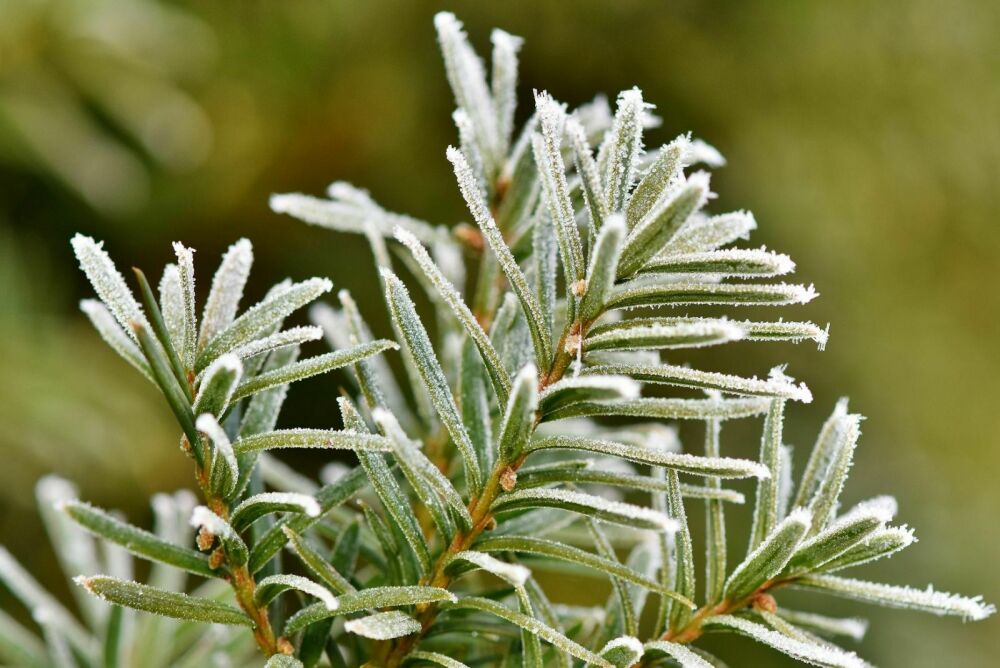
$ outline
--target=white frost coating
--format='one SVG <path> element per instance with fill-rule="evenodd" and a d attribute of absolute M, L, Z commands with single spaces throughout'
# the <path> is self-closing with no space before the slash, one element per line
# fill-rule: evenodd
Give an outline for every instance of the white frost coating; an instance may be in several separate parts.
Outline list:
<path fill-rule="evenodd" d="M 607 642 L 600 652 L 603 657 L 607 657 L 613 653 L 615 658 L 628 659 L 628 663 L 623 665 L 631 665 L 643 656 L 644 650 L 642 642 L 637 638 L 630 636 L 621 636 Z M 615 662 L 621 665 L 625 662 Z"/>
<path fill-rule="evenodd" d="M 638 158 L 642 151 L 642 118 L 647 108 L 641 92 L 637 87 L 619 93 L 617 108 L 612 126 L 599 149 L 598 164 L 604 168 L 605 198 L 608 210 L 613 212 L 621 210 L 625 204 L 628 193 L 634 180 L 638 165 Z"/>
<path fill-rule="evenodd" d="M 408 437 L 393 414 L 380 406 L 372 410 L 372 417 L 382 433 L 393 443 L 393 449 L 398 464 L 414 486 L 419 485 L 418 494 L 427 501 L 425 485 L 429 485 L 446 504 L 450 505 L 455 513 L 462 518 L 467 526 L 472 526 L 474 522 L 462 497 L 449 478 L 419 450 L 422 444 Z"/>
<path fill-rule="evenodd" d="M 565 122 L 565 108 L 545 92 L 537 92 L 535 98 L 540 131 L 532 139 L 533 150 L 548 209 L 557 233 L 561 258 L 570 283 L 583 279 L 584 263 L 582 247 L 566 175 L 566 171 L 561 152 L 561 143 Z"/>
<path fill-rule="evenodd" d="M 667 641 L 654 641 L 647 643 L 644 647 L 645 653 L 658 652 L 662 652 L 677 661 L 681 668 L 713 668 L 713 665 L 687 647 L 679 644 Z"/>
<path fill-rule="evenodd" d="M 875 514 L 881 518 L 883 522 L 888 522 L 892 520 L 898 512 L 898 503 L 894 496 L 888 495 L 881 495 L 865 500 L 857 504 L 836 520 L 836 524 L 853 515 L 870 513 Z"/>
<path fill-rule="evenodd" d="M 430 602 L 447 601 L 455 604 L 459 599 L 455 594 L 445 589 L 436 587 L 411 585 L 403 586 L 379 586 L 367 588 L 342 596 L 343 601 L 342 609 L 345 613 L 363 610 L 403 606 Z"/>
<path fill-rule="evenodd" d="M 634 281 L 617 287 L 611 292 L 608 308 L 633 308 L 660 305 L 676 306 L 685 305 L 788 305 L 808 303 L 819 296 L 813 285 L 779 283 L 774 284 L 686 283 L 667 283 L 640 281 Z"/>
<path fill-rule="evenodd" d="M 626 212 L 629 223 L 633 226 L 643 220 L 650 211 L 656 209 L 657 205 L 669 199 L 676 192 L 678 185 L 684 182 L 683 170 L 685 163 L 683 158 L 690 140 L 689 135 L 682 134 L 656 151 L 652 151 L 642 157 L 648 164 L 644 174 L 630 197 Z"/>
<path fill-rule="evenodd" d="M 397 228 L 395 232 L 396 239 L 408 248 L 427 277 L 434 285 L 445 302 L 452 310 L 457 319 L 472 339 L 484 359 L 487 370 L 503 402 L 510 391 L 510 382 L 503 363 L 487 335 L 457 290 L 433 261 L 417 238 L 402 228 Z"/>
<path fill-rule="evenodd" d="M 253 340 L 233 348 L 230 353 L 241 359 L 246 359 L 265 352 L 292 345 L 296 345 L 321 339 L 323 335 L 323 328 L 316 326 L 297 326 L 267 336 L 262 338 Z"/>
<path fill-rule="evenodd" d="M 745 335 L 744 329 L 734 323 L 723 319 L 685 320 L 664 318 L 660 322 L 650 319 L 643 319 L 639 323 L 623 322 L 601 327 L 596 333 L 590 334 L 585 338 L 584 345 L 585 350 L 602 350 L 606 349 L 627 350 L 636 350 L 670 348 L 689 348 L 716 345 L 742 339 Z"/>
<path fill-rule="evenodd" d="M 418 621 L 398 610 L 392 610 L 373 614 L 365 617 L 349 620 L 344 623 L 344 629 L 350 633 L 374 640 L 388 640 L 417 633 L 422 629 L 421 625 Z"/>
<path fill-rule="evenodd" d="M 780 608 L 777 614 L 783 619 L 793 624 L 829 634 L 845 636 L 859 642 L 863 639 L 868 629 L 869 624 L 867 620 L 862 618 L 836 618 L 814 613 L 799 611 L 793 611 L 786 608 Z"/>
<path fill-rule="evenodd" d="M 195 307 L 195 281 L 193 255 L 194 250 L 185 246 L 179 242 L 174 242 L 173 246 L 177 259 L 184 309 L 184 319 L 183 336 L 178 351 L 179 356 L 186 368 L 190 369 L 194 367 L 197 350 L 197 319 Z"/>
<path fill-rule="evenodd" d="M 643 651 L 643 644 L 639 639 L 631 636 L 622 636 L 609 641 L 602 650 L 602 654 L 612 649 L 625 648 L 641 656 Z"/>
<path fill-rule="evenodd" d="M 809 505 L 814 514 L 813 523 L 813 531 L 823 528 L 836 513 L 840 495 L 849 473 L 860 434 L 860 423 L 863 418 L 857 414 L 845 414 L 835 418 L 832 432 L 829 462 L 819 479 L 819 483 Z"/>
<path fill-rule="evenodd" d="M 710 618 L 708 624 L 730 628 L 790 656 L 808 663 L 825 666 L 834 666 L 846 668 L 864 668 L 865 662 L 855 654 L 831 646 L 804 642 L 770 629 L 763 625 L 730 615 L 718 615 Z"/>
<path fill-rule="evenodd" d="M 546 322 L 534 293 L 488 209 L 477 187 L 475 177 L 461 152 L 449 146 L 446 153 L 449 160 L 452 164 L 460 189 L 470 211 L 481 230 L 524 310 L 531 334 L 539 367 L 547 366 L 551 356 L 551 348 L 550 335 L 544 323 Z"/>
<path fill-rule="evenodd" d="M 426 390 L 434 409 L 440 418 L 460 454 L 468 483 L 473 494 L 481 492 L 482 473 L 469 435 L 463 424 L 445 374 L 438 361 L 432 345 L 405 286 L 392 272 L 385 268 L 379 268 L 392 320 L 401 335 L 402 343 L 412 359 L 418 375 Z"/>
<path fill-rule="evenodd" d="M 770 369 L 768 376 L 768 382 L 778 384 L 785 384 L 795 389 L 795 396 L 791 397 L 799 400 L 805 403 L 809 403 L 813 400 L 811 393 L 804 383 L 800 383 L 797 387 L 794 384 L 794 379 L 783 372 L 786 368 L 783 364 Z"/>
<path fill-rule="evenodd" d="M 98 296 L 104 303 L 130 339 L 137 340 L 130 323 L 137 323 L 147 328 L 149 324 L 139 304 L 107 253 L 103 248 L 103 242 L 97 242 L 92 238 L 77 233 L 70 241 L 81 268 L 94 288 Z"/>
<path fill-rule="evenodd" d="M 228 405 L 236 388 L 239 384 L 243 371 L 243 364 L 236 355 L 229 353 L 216 358 L 202 373 L 200 379 L 199 390 L 192 405 L 197 408 L 205 398 L 204 393 L 211 387 L 213 378 L 220 373 L 228 373 L 234 375 L 234 380 L 229 386 L 221 404 L 223 409 Z"/>
<path fill-rule="evenodd" d="M 742 328 L 745 332 L 748 341 L 785 341 L 798 342 L 808 339 L 815 341 L 819 350 L 824 350 L 829 337 L 829 323 L 824 329 L 811 322 L 788 322 L 781 319 L 775 322 L 734 321 L 733 325 Z"/>
<path fill-rule="evenodd" d="M 778 450 L 779 464 L 778 468 L 777 501 L 777 519 L 784 518 L 787 514 L 794 488 L 794 484 L 792 472 L 793 468 L 792 451 L 792 447 L 784 444 L 780 444 Z"/>
<path fill-rule="evenodd" d="M 539 395 L 539 401 L 544 402 L 548 399 L 560 394 L 580 391 L 585 394 L 595 394 L 602 398 L 610 398 L 633 399 L 640 395 L 641 384 L 629 377 L 624 375 L 595 374 L 591 375 L 585 375 L 572 378 L 564 378 L 549 386 Z M 586 393 L 587 389 L 595 392 Z"/>
<path fill-rule="evenodd" d="M 450 145 L 446 150 L 446 156 L 453 166 L 456 178 L 461 191 L 474 218 L 479 226 L 495 229 L 496 225 L 486 205 L 482 200 L 482 193 L 478 191 L 476 179 L 469 166 L 466 158 L 461 151 Z"/>
<path fill-rule="evenodd" d="M 662 255 L 649 262 L 644 269 L 644 273 L 659 273 L 666 272 L 717 275 L 740 278 L 771 277 L 784 275 L 794 271 L 795 263 L 788 255 L 774 252 L 762 247 L 758 249 L 728 249 L 676 254 Z"/>
<path fill-rule="evenodd" d="M 291 279 L 286 277 L 270 287 L 265 295 L 265 300 L 276 298 L 289 292 L 294 285 L 295 285 Z"/>
<path fill-rule="evenodd" d="M 531 575 L 531 570 L 521 565 L 504 562 L 485 553 L 476 551 L 466 550 L 453 555 L 452 560 L 464 560 L 504 580 L 514 586 L 523 586 Z"/>
<path fill-rule="evenodd" d="M 751 583 L 753 587 L 779 574 L 791 558 L 812 521 L 812 514 L 805 508 L 795 508 L 756 546 L 732 572 L 727 579 L 725 585 L 725 594 L 745 595 L 751 592 L 742 590 L 751 579 L 756 581 Z"/>
<path fill-rule="evenodd" d="M 801 476 L 799 486 L 794 505 L 804 506 L 810 503 L 832 461 L 838 450 L 837 443 L 838 433 L 843 430 L 847 415 L 848 405 L 847 397 L 843 397 L 838 401 L 832 414 L 823 424 L 815 444 L 812 449 L 804 471 Z"/>
<path fill-rule="evenodd" d="M 489 599 L 472 596 L 461 599 L 455 607 L 482 611 L 494 615 L 515 625 L 551 644 L 557 649 L 583 660 L 586 664 L 599 666 L 603 668 L 614 668 L 609 662 L 544 623 L 533 617 L 511 609 L 503 604 Z"/>
<path fill-rule="evenodd" d="M 662 383 L 708 389 L 743 395 L 776 397 L 785 398 L 808 403 L 812 402 L 812 394 L 804 383 L 796 386 L 791 379 L 778 370 L 771 370 L 768 380 L 741 377 L 723 373 L 709 372 L 679 366 L 662 364 L 654 366 L 600 365 L 588 368 L 584 373 L 603 374 L 619 374 L 633 377 L 643 382 Z"/>
<path fill-rule="evenodd" d="M 831 522 L 829 530 L 838 529 L 850 523 L 867 518 L 871 518 L 883 524 L 887 523 L 893 519 L 897 508 L 895 499 L 890 496 L 880 496 L 860 503 L 853 507 L 845 513 Z"/>
<path fill-rule="evenodd" d="M 666 245 L 670 237 L 664 235 L 665 231 L 674 237 L 678 229 L 683 229 L 691 215 L 703 208 L 709 199 L 715 196 L 710 191 L 710 176 L 707 172 L 699 171 L 690 175 L 676 188 L 660 199 L 657 203 L 632 229 L 623 246 L 621 264 L 619 268 L 619 275 L 630 275 L 643 269 Z M 656 282 L 662 284 L 665 280 L 657 275 Z"/>
<path fill-rule="evenodd" d="M 740 239 L 749 238 L 749 233 L 758 226 L 751 212 L 737 211 L 710 217 L 701 217 L 695 216 L 667 243 L 664 253 L 677 253 L 707 251 L 719 248 Z"/>
<path fill-rule="evenodd" d="M 997 611 L 994 605 L 984 603 L 982 596 L 969 597 L 945 592 L 937 591 L 930 585 L 923 591 L 911 587 L 890 585 L 826 575 L 803 577 L 796 585 L 809 589 L 822 591 L 829 594 L 889 607 L 918 610 L 934 614 L 959 616 L 968 621 L 979 621 L 992 615 Z"/>
<path fill-rule="evenodd" d="M 468 114 L 476 129 L 482 151 L 490 166 L 499 162 L 500 143 L 492 96 L 487 86 L 484 65 L 470 45 L 461 23 L 451 12 L 440 12 L 434 16 L 434 23 L 445 62 L 447 76 L 458 106 Z"/>
<path fill-rule="evenodd" d="M 372 410 L 372 419 L 375 423 L 386 436 L 409 449 L 415 450 L 419 450 L 423 447 L 423 443 L 409 437 L 391 412 L 382 407 L 378 406 Z"/>
<path fill-rule="evenodd" d="M 264 360 L 251 360 L 250 364 L 253 368 L 262 363 L 266 365 L 265 369 L 237 387 L 233 399 L 238 399 L 263 392 L 278 391 L 282 400 L 288 384 L 337 369 L 360 363 L 373 356 L 389 350 L 398 350 L 398 345 L 388 339 L 369 342 L 300 360 L 297 359 L 300 349 L 299 343 L 294 343 Z M 271 428 L 260 424 L 266 416 L 261 414 L 263 406 L 250 405 L 254 409 L 253 413 L 248 409 L 244 414 L 244 422 L 249 421 L 251 431 L 265 431 Z M 267 417 L 267 424 L 272 426 L 274 417 Z M 267 398 L 265 403 L 274 404 L 273 399 Z"/>
<path fill-rule="evenodd" d="M 295 575 L 280 574 L 263 578 L 257 585 L 257 593 L 254 598 L 270 589 L 274 594 L 265 597 L 269 602 L 276 594 L 289 589 L 295 589 L 319 599 L 329 611 L 338 610 L 339 602 L 332 592 L 321 585 L 307 578 Z"/>
<path fill-rule="evenodd" d="M 744 459 L 716 457 L 709 457 L 659 450 L 610 441 L 577 437 L 554 436 L 535 440 L 531 443 L 528 450 L 542 450 L 550 448 L 575 449 L 619 457 L 632 461 L 675 469 L 684 472 L 702 475 L 725 477 L 754 477 L 765 479 L 770 477 L 769 469 L 758 462 Z"/>
<path fill-rule="evenodd" d="M 692 139 L 688 145 L 685 154 L 685 163 L 690 165 L 702 163 L 712 168 L 717 168 L 725 166 L 727 162 L 724 156 L 713 146 L 700 139 Z"/>
<path fill-rule="evenodd" d="M 698 211 L 706 205 L 709 199 L 716 199 L 716 194 L 711 191 L 711 173 L 701 170 L 699 170 L 687 176 L 684 183 L 685 187 L 692 188 L 698 191 L 699 195 L 696 205 L 693 210 Z"/>
<path fill-rule="evenodd" d="M 918 541 L 914 534 L 914 529 L 906 525 L 889 527 L 877 532 L 866 540 L 866 544 L 870 544 L 879 539 L 886 540 L 884 539 L 894 540 L 898 547 L 895 551 L 903 549 Z"/>
<path fill-rule="evenodd" d="M 905 526 L 889 527 L 877 530 L 867 537 L 860 546 L 856 546 L 839 557 L 823 565 L 822 571 L 833 572 L 847 568 L 851 568 L 888 557 L 908 547 L 917 541 L 912 528 Z"/>
<path fill-rule="evenodd" d="M 203 351 L 203 356 L 210 358 L 252 340 L 261 333 L 269 330 L 291 313 L 316 299 L 321 295 L 332 290 L 333 284 L 329 279 L 314 277 L 294 284 L 289 281 L 277 284 L 268 292 L 264 299 L 248 309 L 208 343 Z"/>
<path fill-rule="evenodd" d="M 808 509 L 802 508 L 795 508 L 787 516 L 786 521 L 791 522 L 808 525 L 812 519 L 812 514 Z"/>
<path fill-rule="evenodd" d="M 488 189 L 486 175 L 486 168 L 476 133 L 476 128 L 466 112 L 460 108 L 453 111 L 452 118 L 458 132 L 460 148 L 467 157 L 479 184 L 480 192 L 485 195 Z"/>
<path fill-rule="evenodd" d="M 862 545 L 866 544 L 868 538 L 884 529 L 886 524 L 893 517 L 885 509 L 877 506 L 860 506 L 853 509 L 832 523 L 826 528 L 800 544 L 796 553 L 803 553 L 818 545 L 837 539 L 838 534 L 845 529 L 850 528 L 849 536 L 860 529 L 871 527 L 871 522 L 875 523 L 874 527 L 868 529 L 869 534 L 865 541 L 859 541 Z M 826 559 L 820 565 L 824 565 L 828 562 L 838 562 L 838 557 L 851 550 L 843 548 L 840 553 Z"/>
<path fill-rule="evenodd" d="M 106 306 L 101 301 L 86 299 L 80 302 L 79 307 L 87 316 L 104 341 L 124 359 L 143 374 L 149 380 L 154 382 L 150 368 L 141 351 L 132 338 L 122 329 Z"/>
<path fill-rule="evenodd" d="M 252 505 L 265 505 L 298 506 L 304 514 L 310 517 L 318 517 L 321 513 L 321 508 L 315 498 L 309 495 L 291 492 L 265 492 L 250 497 L 244 501 L 233 511 L 234 516 Z"/>
<path fill-rule="evenodd" d="M 494 29 L 491 33 L 491 41 L 493 45 L 492 58 L 491 89 L 496 120 L 500 154 L 505 153 L 509 147 L 513 130 L 516 101 L 516 89 L 518 74 L 518 53 L 523 43 L 523 39 L 499 29 Z"/>
<path fill-rule="evenodd" d="M 559 420 L 571 417 L 602 416 L 622 416 L 673 420 L 684 419 L 692 419 L 703 420 L 712 418 L 725 419 L 737 419 L 759 415 L 767 411 L 769 402 L 767 398 L 751 397 L 692 399 L 683 399 L 652 397 L 642 397 L 631 400 L 595 400 L 554 408 L 547 418 L 550 420 Z"/>
<path fill-rule="evenodd" d="M 184 293 L 181 284 L 180 272 L 176 264 L 170 263 L 165 266 L 158 288 L 159 294 L 159 305 L 166 330 L 169 338 L 175 350 L 182 349 L 184 342 L 186 317 Z"/>
<path fill-rule="evenodd" d="M 373 204 L 360 206 L 357 202 L 341 198 L 337 201 L 326 200 L 299 193 L 273 194 L 269 199 L 270 208 L 276 213 L 290 215 L 309 224 L 343 232 L 363 234 L 369 229 L 375 229 L 383 236 L 390 236 L 397 225 L 406 228 L 425 242 L 430 242 L 441 237 L 443 232 L 427 223 L 407 216 L 388 212 Z"/>
<path fill-rule="evenodd" d="M 625 220 L 621 214 L 604 216 L 604 221 L 594 243 L 585 283 L 586 288 L 581 300 L 579 320 L 589 322 L 600 315 L 607 292 L 615 281 L 623 242 L 626 232 Z"/>
<path fill-rule="evenodd" d="M 501 496 L 497 502 L 497 508 L 502 510 L 504 506 L 524 503 L 528 505 L 536 501 L 540 501 L 551 507 L 578 506 L 594 510 L 604 515 L 603 519 L 625 523 L 631 520 L 656 526 L 659 530 L 672 533 L 679 530 L 679 524 L 664 514 L 644 507 L 605 499 L 598 496 L 565 489 L 536 488 L 515 491 Z"/>
<path fill-rule="evenodd" d="M 228 470 L 230 484 L 235 484 L 239 477 L 239 466 L 229 438 L 214 416 L 208 413 L 203 413 L 196 418 L 196 429 L 207 435 L 215 447 L 215 456 L 212 462 L 213 473 L 216 466 L 224 463 Z"/>
<path fill-rule="evenodd" d="M 235 318 L 253 262 L 253 252 L 251 242 L 244 238 L 231 245 L 225 253 L 213 278 L 210 292 L 204 307 L 198 340 L 198 348 L 202 348 L 217 334 L 227 327 Z"/>
<path fill-rule="evenodd" d="M 229 444 L 230 440 L 225 432 L 212 414 L 204 413 L 197 417 L 196 422 L 196 428 L 200 431 L 205 434 L 216 444 L 224 443 Z"/>
<path fill-rule="evenodd" d="M 336 310 L 321 302 L 313 305 L 310 310 L 310 319 L 322 328 L 333 349 L 348 348 L 354 344 L 356 330 L 357 340 L 372 340 L 373 336 L 359 316 L 357 306 L 347 290 L 339 290 L 338 299 L 343 306 L 343 310 Z M 378 379 L 385 403 L 399 419 L 411 426 L 415 419 L 385 358 L 380 355 L 366 359 L 361 365 L 370 367 Z"/>
<path fill-rule="evenodd" d="M 234 447 L 241 454 L 279 448 L 327 448 L 351 450 L 386 451 L 391 449 L 388 439 L 378 435 L 347 430 L 336 430 L 300 428 L 274 430 L 270 432 L 248 436 L 238 440 Z"/>
<path fill-rule="evenodd" d="M 566 119 L 565 131 L 569 138 L 574 155 L 577 172 L 583 182 L 584 191 L 586 195 L 588 207 L 596 209 L 602 219 L 607 219 L 608 213 L 603 195 L 604 189 L 599 171 L 588 141 L 586 130 L 576 114 Z M 591 191 L 595 196 L 595 201 L 591 202 L 590 196 Z M 605 224 L 610 221 L 605 220 Z"/>
<path fill-rule="evenodd" d="M 202 505 L 197 505 L 192 512 L 190 522 L 191 526 L 197 529 L 204 529 L 210 533 L 226 540 L 239 540 L 238 536 L 230 524 L 207 507 Z"/>

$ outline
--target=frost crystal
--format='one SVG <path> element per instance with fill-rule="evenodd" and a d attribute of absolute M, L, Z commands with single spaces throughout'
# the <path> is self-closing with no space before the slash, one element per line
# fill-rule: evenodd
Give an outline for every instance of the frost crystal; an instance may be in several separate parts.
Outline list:
<path fill-rule="evenodd" d="M 245 239 L 240 239 L 227 250 L 213 279 L 210 292 L 204 308 L 198 343 L 199 348 L 203 348 L 213 337 L 228 326 L 235 318 L 247 279 L 253 263 L 253 255 L 251 243 Z"/>
<path fill-rule="evenodd" d="M 71 242 L 75 254 L 83 271 L 101 299 L 129 337 L 135 339 L 131 323 L 137 323 L 148 328 L 148 323 L 142 310 L 109 256 L 103 249 L 103 242 L 97 243 L 91 238 L 78 234 L 73 237 Z"/>

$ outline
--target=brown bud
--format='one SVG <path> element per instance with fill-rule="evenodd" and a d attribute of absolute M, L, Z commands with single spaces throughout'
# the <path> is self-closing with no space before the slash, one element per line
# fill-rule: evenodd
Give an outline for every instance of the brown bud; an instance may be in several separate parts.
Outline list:
<path fill-rule="evenodd" d="M 571 334 L 566 337 L 564 348 L 565 352 L 571 355 L 575 356 L 580 349 L 582 342 L 582 337 L 578 334 Z"/>
<path fill-rule="evenodd" d="M 582 297 L 585 293 L 587 288 L 587 282 L 585 279 L 581 279 L 573 284 L 573 294 L 578 297 Z"/>
<path fill-rule="evenodd" d="M 208 551 L 214 543 L 215 539 L 215 535 L 210 532 L 206 527 L 201 527 L 198 532 L 196 540 L 196 544 L 201 551 Z"/>
<path fill-rule="evenodd" d="M 751 602 L 751 607 L 756 610 L 774 613 L 778 610 L 778 605 L 773 596 L 765 592 L 761 592 L 756 594 Z"/>
<path fill-rule="evenodd" d="M 506 492 L 510 492 L 515 488 L 517 481 L 517 475 L 515 470 L 509 466 L 507 466 L 501 475 L 500 480 L 500 487 Z"/>
<path fill-rule="evenodd" d="M 277 648 L 280 653 L 288 656 L 294 655 L 294 647 L 290 641 L 286 638 L 282 636 L 277 639 Z"/>
<path fill-rule="evenodd" d="M 223 563 L 225 558 L 225 554 L 224 550 L 221 546 L 212 552 L 209 558 L 209 567 L 213 569 L 219 568 Z"/>
<path fill-rule="evenodd" d="M 484 250 L 484 240 L 481 232 L 470 225 L 464 223 L 457 226 L 453 229 L 453 234 L 461 243 L 474 250 L 480 252 Z"/>

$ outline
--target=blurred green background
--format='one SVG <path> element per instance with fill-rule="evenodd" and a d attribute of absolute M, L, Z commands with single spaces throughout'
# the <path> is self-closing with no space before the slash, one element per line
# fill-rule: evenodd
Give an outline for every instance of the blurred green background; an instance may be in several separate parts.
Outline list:
<path fill-rule="evenodd" d="M 816 402 L 791 409 L 787 440 L 804 450 L 838 396 L 850 394 L 853 408 L 868 415 L 847 501 L 892 491 L 922 541 L 895 560 L 869 568 L 870 577 L 1000 598 L 1000 485 L 1000 302 L 996 274 L 1000 248 L 1000 4 L 990 0 L 663 2 L 522 1 L 438 4 L 419 2 L 160 2 L 132 0 L 3 0 L 0 8 L 0 533 L 14 552 L 47 573 L 55 562 L 38 533 L 31 489 L 38 476 L 53 471 L 77 480 L 88 498 L 145 519 L 147 495 L 187 484 L 188 472 L 170 417 L 153 389 L 102 345 L 75 306 L 88 292 L 71 256 L 67 239 L 76 230 L 104 239 L 114 258 L 159 272 L 177 238 L 197 248 L 203 289 L 222 249 L 242 235 L 257 247 L 251 297 L 284 276 L 328 275 L 380 314 L 370 261 L 361 241 L 298 224 L 267 210 L 270 192 L 319 192 L 335 178 L 366 186 L 385 207 L 442 223 L 466 217 L 443 152 L 456 135 L 449 116 L 453 107 L 434 40 L 431 16 L 443 7 L 456 11 L 482 53 L 493 25 L 523 36 L 521 102 L 541 87 L 573 105 L 638 84 L 665 120 L 652 139 L 663 142 L 688 129 L 718 147 L 730 161 L 714 178 L 715 210 L 751 209 L 762 226 L 752 240 L 793 255 L 804 282 L 815 282 L 822 298 L 786 316 L 832 323 L 830 345 L 822 354 L 807 346 L 734 346 L 696 358 L 703 367 L 759 374 L 781 360 L 814 390 Z M 1000 653 L 1000 622 L 966 625 L 913 613 L 872 611 L 873 629 L 861 648 L 873 663 L 889 666 L 994 666 Z M 292 391 L 288 424 L 331 424 L 336 379 L 304 383 Z M 753 454 L 757 447 L 755 431 L 737 427 L 724 446 L 734 454 Z M 784 665 L 774 654 L 760 652 L 754 665 Z"/>

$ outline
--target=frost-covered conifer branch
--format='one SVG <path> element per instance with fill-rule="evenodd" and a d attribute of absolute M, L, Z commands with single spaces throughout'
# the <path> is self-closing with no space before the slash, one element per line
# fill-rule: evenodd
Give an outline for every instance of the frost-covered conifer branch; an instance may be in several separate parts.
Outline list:
<path fill-rule="evenodd" d="M 79 616 L 59 603 L 5 552 L 0 552 L 0 580 L 33 613 L 42 634 L 0 615 L 0 660 L 26 666 L 205 665 L 207 654 L 223 652 L 232 664 L 299 667 L 403 664 L 565 666 L 719 665 L 699 644 L 705 631 L 743 634 L 807 664 L 866 665 L 829 638 L 860 639 L 868 623 L 784 607 L 782 589 L 793 587 L 874 604 L 979 620 L 995 612 L 980 598 L 864 581 L 841 572 L 894 554 L 915 542 L 911 529 L 893 524 L 897 508 L 892 497 L 877 497 L 842 512 L 841 497 L 861 434 L 861 418 L 840 402 L 823 428 L 797 482 L 782 434 L 784 415 L 813 394 L 777 366 L 764 379 L 687 366 L 686 348 L 811 340 L 822 350 L 829 332 L 811 322 L 741 319 L 728 311 L 745 306 L 793 306 L 816 298 L 813 287 L 774 281 L 797 268 L 788 256 L 761 248 L 735 248 L 758 224 L 748 212 L 712 213 L 709 169 L 725 164 L 718 150 L 685 134 L 655 149 L 647 132 L 658 123 L 638 88 L 571 110 L 547 93 L 536 93 L 534 114 L 516 131 L 519 38 L 494 30 L 491 68 L 482 63 L 456 17 L 442 12 L 434 21 L 456 103 L 457 147 L 446 150 L 472 222 L 450 229 L 384 210 L 363 190 L 335 181 L 324 198 L 276 194 L 272 209 L 330 229 L 366 235 L 396 340 L 376 340 L 364 319 L 378 305 L 357 303 L 343 290 L 334 305 L 314 304 L 311 326 L 285 326 L 285 320 L 332 289 L 326 278 L 281 282 L 241 315 L 239 310 L 253 258 L 250 243 L 241 239 L 225 253 L 199 313 L 193 250 L 178 243 L 155 293 L 139 271 L 135 293 L 99 243 L 78 234 L 71 244 L 98 297 L 80 306 L 109 345 L 160 390 L 180 429 L 201 498 L 184 493 L 154 497 L 155 529 L 151 532 L 79 500 L 69 484 L 48 478 L 38 486 L 45 525 L 79 591 Z M 342 368 L 341 429 L 275 428 L 289 383 Z M 563 605 L 545 592 L 546 569 L 611 581 L 615 593 L 596 609 Z M 754 479 L 751 539 L 744 556 L 729 564 L 725 505 L 747 501 L 724 480 Z M 351 450 L 359 465 L 332 464 L 313 477 L 290 470 L 269 452 L 288 447 Z M 758 462 L 728 456 L 725 422 L 755 419 L 762 430 Z M 698 584 L 698 539 L 686 525 L 694 504 L 706 504 L 706 584 Z M 673 421 L 705 424 L 704 452 L 683 451 Z M 131 580 L 132 556 L 154 562 L 148 583 Z M 324 335 L 334 351 L 299 359 L 302 346 Z M 409 291 L 425 290 L 434 313 L 420 313 Z M 405 373 L 397 376 L 382 356 L 399 350 Z M 418 285 L 405 286 L 394 262 L 404 263 Z M 192 588 L 186 573 L 206 579 Z"/>

